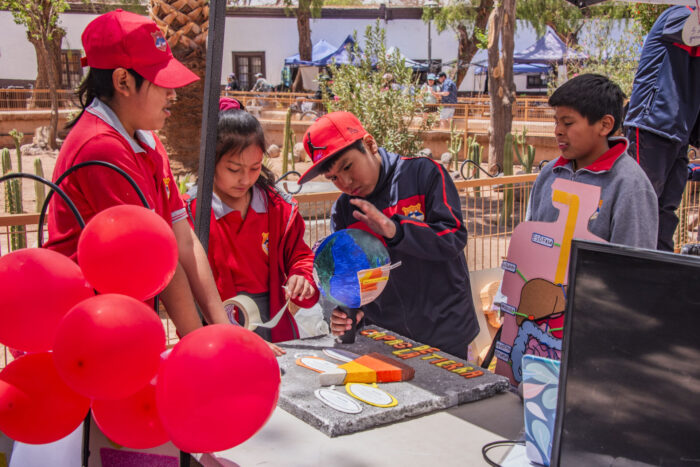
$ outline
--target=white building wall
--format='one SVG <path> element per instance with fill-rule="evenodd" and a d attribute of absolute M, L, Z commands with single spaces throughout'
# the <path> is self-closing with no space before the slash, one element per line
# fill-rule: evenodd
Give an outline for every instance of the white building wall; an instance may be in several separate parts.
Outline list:
<path fill-rule="evenodd" d="M 2 31 L 2 39 L 0 43 L 0 79 L 36 80 L 37 66 L 36 57 L 34 48 L 27 38 L 24 26 L 15 24 L 11 13 L 7 11 L 0 11 L 0 31 Z M 95 16 L 91 14 L 63 14 L 59 18 L 59 25 L 67 31 L 62 43 L 62 49 L 76 49 L 83 50 L 80 37 L 85 27 Z"/>

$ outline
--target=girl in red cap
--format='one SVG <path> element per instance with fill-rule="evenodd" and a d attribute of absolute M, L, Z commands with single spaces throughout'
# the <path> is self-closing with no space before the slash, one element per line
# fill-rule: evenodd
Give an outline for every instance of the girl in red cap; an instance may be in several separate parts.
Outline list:
<path fill-rule="evenodd" d="M 98 17 L 87 26 L 82 36 L 85 54 L 82 65 L 89 65 L 90 69 L 78 92 L 82 108 L 80 115 L 67 125 L 71 130 L 60 151 L 54 172 L 54 181 L 70 167 L 86 161 L 104 161 L 115 165 L 131 176 L 143 192 L 151 209 L 172 225 L 178 243 L 179 263 L 174 277 L 160 296 L 180 335 L 184 335 L 202 325 L 193 300 L 197 301 L 208 323 L 228 323 L 204 250 L 186 221 L 187 215 L 171 170 L 165 149 L 153 131 L 162 128 L 176 97 L 175 88 L 188 85 L 199 78 L 174 58 L 166 41 L 157 25 L 148 19 L 132 13 L 117 10 Z M 61 186 L 76 205 L 86 222 L 103 209 L 120 204 L 143 205 L 134 189 L 120 174 L 106 167 L 88 166 L 75 171 L 62 182 Z M 65 254 L 75 260 L 80 227 L 64 202 L 54 200 L 48 213 L 49 240 L 46 247 Z"/>
<path fill-rule="evenodd" d="M 268 341 L 275 342 L 299 338 L 297 326 L 293 316 L 294 311 L 283 308 L 287 300 L 302 308 L 312 307 L 320 296 L 312 278 L 313 254 L 304 241 L 304 222 L 292 197 L 275 189 L 275 175 L 262 163 L 266 145 L 262 127 L 256 118 L 244 110 L 232 108 L 228 100 L 222 98 L 219 115 L 208 256 L 222 300 L 242 294 L 252 298 L 258 306 L 263 323 L 275 317 L 279 313 L 286 313 L 272 329 L 256 328 L 256 332 Z M 196 209 L 196 186 L 189 191 L 191 198 L 187 201 L 188 212 L 193 222 Z"/>

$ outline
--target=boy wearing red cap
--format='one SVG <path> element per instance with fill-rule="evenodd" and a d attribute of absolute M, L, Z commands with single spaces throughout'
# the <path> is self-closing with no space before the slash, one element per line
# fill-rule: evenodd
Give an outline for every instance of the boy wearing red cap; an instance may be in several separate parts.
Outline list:
<path fill-rule="evenodd" d="M 91 67 L 78 92 L 83 108 L 79 116 L 68 125 L 71 130 L 60 151 L 54 172 L 54 180 L 73 165 L 88 161 L 104 161 L 116 165 L 133 178 L 143 192 L 151 209 L 172 225 L 178 244 L 179 264 L 171 282 L 160 296 L 180 335 L 184 335 L 201 325 L 193 300 L 194 295 L 208 323 L 228 323 L 204 250 L 186 221 L 186 211 L 170 168 L 165 149 L 153 131 L 162 128 L 176 97 L 175 88 L 188 85 L 199 78 L 173 57 L 167 42 L 156 24 L 144 17 L 120 9 L 97 17 L 87 26 L 81 38 L 86 55 L 81 62 Z M 86 222 L 99 212 L 114 205 L 142 203 L 131 185 L 117 172 L 105 167 L 89 166 L 78 170 L 67 177 L 60 185 L 76 205 Z M 61 200 L 52 202 L 48 222 L 49 240 L 46 247 L 75 259 L 80 228 L 65 204 Z"/>
<path fill-rule="evenodd" d="M 301 178 L 299 183 L 305 183 L 321 173 L 343 192 L 332 208 L 331 229 L 359 228 L 374 234 L 385 242 L 393 264 L 401 260 L 402 266 L 392 271 L 390 280 L 378 299 L 363 307 L 358 317 L 413 339 L 439 348 L 461 358 L 467 358 L 467 347 L 479 331 L 470 289 L 469 276 L 464 250 L 467 240 L 467 232 L 462 219 L 459 195 L 450 177 L 440 165 L 428 158 L 404 157 L 385 151 L 365 129 L 354 115 L 348 112 L 334 112 L 317 119 L 304 135 L 303 144 L 314 164 Z M 337 308 L 331 316 L 331 328 L 334 334 L 341 334 L 350 329 L 351 321 Z"/>

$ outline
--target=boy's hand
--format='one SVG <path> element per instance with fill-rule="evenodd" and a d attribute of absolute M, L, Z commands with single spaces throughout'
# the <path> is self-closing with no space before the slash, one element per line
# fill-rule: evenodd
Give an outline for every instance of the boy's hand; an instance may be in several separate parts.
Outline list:
<path fill-rule="evenodd" d="M 372 231 L 388 239 L 392 239 L 396 234 L 396 226 L 394 222 L 380 211 L 373 205 L 367 201 L 362 199 L 351 199 L 350 203 L 359 208 L 361 211 L 353 210 L 353 216 L 358 220 L 363 222 L 369 226 Z"/>
<path fill-rule="evenodd" d="M 352 320 L 347 317 L 346 313 L 336 308 L 333 311 L 331 315 L 330 324 L 331 334 L 338 336 L 344 334 L 346 331 L 351 329 L 352 325 Z M 360 310 L 357 311 L 356 319 L 358 323 L 362 318 L 364 316 L 364 312 Z"/>
<path fill-rule="evenodd" d="M 312 284 L 302 276 L 298 275 L 293 275 L 287 280 L 285 298 L 288 299 L 295 299 L 299 298 L 303 300 L 311 298 L 314 293 L 314 288 Z"/>
<path fill-rule="evenodd" d="M 268 345 L 275 355 L 277 357 L 286 354 L 286 351 L 272 343 L 268 342 Z"/>

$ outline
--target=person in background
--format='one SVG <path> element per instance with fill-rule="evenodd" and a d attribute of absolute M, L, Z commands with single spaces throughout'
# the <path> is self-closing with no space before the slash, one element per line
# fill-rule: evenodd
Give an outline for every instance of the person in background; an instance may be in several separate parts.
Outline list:
<path fill-rule="evenodd" d="M 237 78 L 235 74 L 236 73 L 230 73 L 227 78 L 227 83 L 225 89 L 227 91 L 238 91 L 240 90 L 240 86 Z"/>
<path fill-rule="evenodd" d="M 440 113 L 440 124 L 441 128 L 449 128 L 451 119 L 454 117 L 455 109 L 454 105 L 456 105 L 458 101 L 457 96 L 457 89 L 456 84 L 452 80 L 448 78 L 445 72 L 442 71 L 438 73 L 438 81 L 440 84 L 440 90 L 432 93 L 436 98 L 440 98 L 442 104 L 448 104 L 448 106 L 442 106 Z"/>
<path fill-rule="evenodd" d="M 285 314 L 273 329 L 258 328 L 254 331 L 270 342 L 277 342 L 299 338 L 299 332 L 293 316 L 299 308 L 309 308 L 318 301 L 319 293 L 312 278 L 313 254 L 304 241 L 305 224 L 299 212 L 297 202 L 289 195 L 276 189 L 274 174 L 262 164 L 266 146 L 262 127 L 256 118 L 244 110 L 235 99 L 221 98 L 217 136 L 208 257 L 221 299 L 225 300 L 242 294 L 250 297 L 257 304 L 263 323 L 281 313 Z M 187 209 L 191 222 L 195 220 L 197 186 L 188 191 Z M 270 345 L 278 355 L 283 353 L 279 347 Z M 296 307 L 283 307 L 289 299 Z"/>
<path fill-rule="evenodd" d="M 251 90 L 255 92 L 271 92 L 273 89 L 272 85 L 266 80 L 262 73 L 257 73 L 253 76 L 257 79 Z"/>
<path fill-rule="evenodd" d="M 424 103 L 433 105 L 439 103 L 435 93 L 439 91 L 439 86 L 435 83 L 436 76 L 432 73 L 428 73 L 426 81 L 420 88 L 420 95 L 422 96 Z"/>

